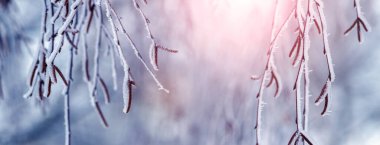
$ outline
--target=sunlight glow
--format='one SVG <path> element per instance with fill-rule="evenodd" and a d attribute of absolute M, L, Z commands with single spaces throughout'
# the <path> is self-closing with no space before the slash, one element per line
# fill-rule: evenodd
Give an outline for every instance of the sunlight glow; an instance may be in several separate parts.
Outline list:
<path fill-rule="evenodd" d="M 270 6 L 273 2 L 269 0 L 226 0 L 227 5 L 234 11 L 238 12 L 241 11 L 246 11 L 253 8 L 260 9 L 266 9 L 270 8 Z"/>
<path fill-rule="evenodd" d="M 189 3 L 191 11 L 191 19 L 195 34 L 202 34 L 197 37 L 202 44 L 208 44 L 206 51 L 214 52 L 216 50 L 220 52 L 237 53 L 242 53 L 248 50 L 253 49 L 252 46 L 256 46 L 258 52 L 262 47 L 253 44 L 261 44 L 262 41 L 269 41 L 270 33 L 269 28 L 273 19 L 272 15 L 274 10 L 274 4 L 275 0 L 270 0 L 266 1 L 262 0 L 195 0 L 187 2 Z M 227 43 L 229 46 L 225 46 Z M 198 48 L 204 48 L 204 46 Z"/>

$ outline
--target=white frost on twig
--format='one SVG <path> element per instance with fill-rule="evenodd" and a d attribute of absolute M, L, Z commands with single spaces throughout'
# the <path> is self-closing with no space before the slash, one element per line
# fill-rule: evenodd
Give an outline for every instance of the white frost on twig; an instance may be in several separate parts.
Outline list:
<path fill-rule="evenodd" d="M 157 85 L 159 89 L 165 91 L 167 93 L 169 93 L 169 90 L 165 89 L 164 87 L 157 78 L 153 72 L 148 66 L 147 64 L 143 59 L 140 52 L 138 50 L 135 44 L 132 40 L 132 39 L 125 29 L 123 24 L 120 19 L 120 18 L 112 7 L 110 7 L 110 9 L 115 16 L 119 24 L 122 29 L 123 35 L 126 37 L 130 44 L 132 49 L 133 50 L 135 55 L 138 59 L 144 66 L 145 68 L 152 77 Z"/>
<path fill-rule="evenodd" d="M 157 61 L 156 63 L 155 56 L 157 55 L 155 51 L 157 51 L 155 47 L 156 47 L 157 43 L 155 42 L 155 38 L 154 38 L 150 28 L 149 23 L 150 23 L 148 19 L 143 12 L 136 0 L 133 0 L 134 6 L 135 8 L 139 13 L 144 20 L 143 19 L 146 31 L 147 29 L 148 34 L 147 38 L 149 38 L 151 42 L 151 44 L 149 48 L 150 60 L 152 67 L 153 65 L 154 70 L 158 70 Z"/>
<path fill-rule="evenodd" d="M 129 91 L 127 87 L 128 83 L 129 73 L 129 67 L 126 60 L 125 56 L 123 54 L 119 39 L 117 35 L 116 29 L 117 29 L 113 21 L 111 14 L 111 6 L 109 1 L 108 0 L 104 0 L 104 3 L 106 11 L 106 16 L 111 26 L 113 38 L 114 45 L 116 46 L 118 51 L 120 60 L 123 67 L 124 74 L 123 83 L 123 91 L 122 89 L 123 95 L 123 99 L 124 105 L 123 112 L 126 113 L 127 113 L 127 108 L 129 108 L 129 99 L 130 101 Z"/>
<path fill-rule="evenodd" d="M 71 8 L 70 14 L 67 16 L 65 21 L 62 25 L 58 30 L 57 34 L 58 46 L 52 50 L 52 52 L 48 58 L 47 57 L 46 62 L 48 66 L 48 67 L 52 67 L 52 63 L 54 60 L 56 56 L 59 52 L 59 51 L 63 44 L 63 38 L 65 30 L 66 30 L 76 14 L 78 7 L 82 4 L 82 0 L 77 0 L 71 5 L 70 9 Z"/>

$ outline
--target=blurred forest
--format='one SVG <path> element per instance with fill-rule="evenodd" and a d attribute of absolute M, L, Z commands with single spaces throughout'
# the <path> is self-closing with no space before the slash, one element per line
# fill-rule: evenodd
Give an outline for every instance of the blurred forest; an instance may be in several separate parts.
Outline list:
<path fill-rule="evenodd" d="M 120 43 L 135 84 L 132 88 L 132 103 L 129 113 L 123 113 L 123 77 L 125 73 L 119 57 L 115 58 L 117 80 L 113 83 L 112 60 L 105 44 L 99 48 L 99 73 L 107 86 L 110 96 L 110 104 L 99 89 L 96 96 L 109 126 L 105 128 L 91 103 L 88 83 L 83 69 L 86 64 L 81 61 L 84 56 L 83 49 L 78 47 L 78 54 L 74 54 L 73 77 L 70 92 L 71 145 L 120 145 L 124 144 L 141 145 L 248 145 L 256 144 L 255 129 L 257 113 L 257 96 L 260 86 L 260 81 L 251 79 L 251 76 L 260 76 L 264 71 L 267 58 L 267 49 L 271 41 L 273 11 L 277 0 L 264 1 L 256 0 L 136 0 L 149 22 L 150 29 L 156 43 L 179 52 L 173 53 L 158 50 L 157 57 L 159 70 L 155 71 L 154 66 L 150 65 L 150 55 L 151 40 L 145 26 L 146 22 L 135 8 L 133 1 L 110 0 L 131 39 L 158 80 L 170 93 L 160 90 L 150 73 L 136 56 L 127 39 L 120 33 Z M 377 44 L 380 32 L 378 25 L 380 0 L 360 0 L 361 10 L 368 21 L 369 32 L 361 31 L 362 42 L 358 42 L 356 27 L 347 35 L 343 35 L 357 18 L 354 0 L 342 1 L 333 1 L 321 0 L 324 4 L 323 10 L 326 18 L 327 32 L 336 79 L 332 84 L 330 98 L 331 113 L 325 116 L 320 116 L 324 105 L 314 106 L 314 101 L 319 95 L 328 74 L 320 36 L 315 28 L 310 29 L 310 108 L 308 126 L 308 134 L 317 145 L 375 145 L 380 143 L 380 93 L 376 91 L 380 88 L 380 50 Z M 43 0 L 36 1 L 26 0 L 0 0 L 0 145 L 39 145 L 64 144 L 65 138 L 64 108 L 65 84 L 60 80 L 52 88 L 50 97 L 41 101 L 37 97 L 23 98 L 29 87 L 29 76 L 40 46 L 44 8 Z M 261 129 L 261 144 L 266 145 L 274 145 L 287 144 L 296 129 L 296 107 L 294 85 L 298 69 L 292 66 L 292 60 L 288 55 L 297 36 L 295 29 L 296 21 L 292 19 L 279 35 L 273 55 L 282 82 L 278 97 L 274 98 L 275 88 L 271 87 L 265 89 Z M 69 45 L 63 45 L 62 50 L 56 58 L 55 63 L 68 79 L 70 53 Z M 279 25 L 286 20 L 295 2 L 291 1 L 279 1 L 275 27 L 278 31 Z M 90 45 L 88 54 L 91 60 L 88 65 L 93 69 L 95 64 L 92 57 L 97 52 Z M 89 45 L 96 44 L 96 33 L 89 33 L 86 37 Z M 110 28 L 106 15 L 104 15 L 104 23 Z M 109 38 L 101 37 L 100 42 L 107 42 Z"/>

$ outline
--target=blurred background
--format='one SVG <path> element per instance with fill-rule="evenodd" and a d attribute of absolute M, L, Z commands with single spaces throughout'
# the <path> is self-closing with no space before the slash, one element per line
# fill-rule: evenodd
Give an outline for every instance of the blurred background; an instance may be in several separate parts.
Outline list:
<path fill-rule="evenodd" d="M 100 71 L 111 91 L 111 104 L 104 104 L 100 96 L 101 105 L 110 127 L 104 128 L 90 104 L 88 89 L 83 80 L 81 61 L 74 66 L 74 83 L 71 99 L 72 145 L 119 145 L 123 144 L 142 145 L 247 145 L 255 143 L 256 97 L 260 83 L 249 78 L 253 75 L 259 75 L 263 72 L 266 59 L 266 50 L 269 45 L 274 1 L 246 0 L 167 0 L 158 1 L 147 0 L 148 4 L 138 1 L 150 21 L 152 32 L 159 43 L 169 48 L 179 50 L 174 54 L 159 52 L 159 69 L 156 73 L 158 78 L 166 88 L 170 90 L 169 94 L 158 90 L 153 80 L 148 74 L 141 63 L 136 59 L 126 40 L 121 41 L 136 81 L 131 111 L 127 114 L 122 114 L 122 96 L 120 88 L 122 83 L 122 66 L 118 63 L 118 90 L 113 90 L 110 66 L 111 62 L 106 54 L 101 55 Z M 325 1 L 325 12 L 333 61 L 337 77 L 333 84 L 331 105 L 333 112 L 324 117 L 320 116 L 322 106 L 311 105 L 309 127 L 310 135 L 317 144 L 326 145 L 380 145 L 380 99 L 379 86 L 380 62 L 378 42 L 380 29 L 378 24 L 380 0 L 366 0 L 360 1 L 364 15 L 368 19 L 372 32 L 363 34 L 364 41 L 359 45 L 355 30 L 347 36 L 342 35 L 357 17 L 352 1 Z M 62 83 L 53 87 L 53 94 L 48 100 L 25 99 L 21 96 L 27 91 L 27 75 L 30 70 L 33 58 L 36 54 L 40 36 L 43 1 L 17 0 L 0 0 L 0 145 L 47 145 L 64 143 L 64 129 Z M 287 144 L 292 134 L 296 130 L 295 119 L 295 93 L 292 89 L 297 69 L 291 66 L 291 61 L 287 56 L 295 39 L 295 22 L 291 20 L 286 30 L 281 33 L 275 53 L 275 61 L 281 75 L 283 88 L 278 99 L 273 98 L 274 88 L 265 89 L 263 119 L 262 140 L 264 144 L 273 145 Z M 148 51 L 150 43 L 144 25 L 143 20 L 133 6 L 132 1 L 112 0 L 113 6 L 119 14 L 137 46 L 142 52 L 145 60 L 149 62 Z M 326 78 L 327 72 L 320 37 L 313 28 L 311 34 L 311 93 L 313 100 L 318 96 Z M 290 12 L 294 1 L 280 1 L 278 14 L 276 19 L 277 23 L 282 23 Z M 66 72 L 68 59 L 67 55 L 61 55 L 57 60 L 60 67 Z M 68 50 L 62 50 L 63 54 L 68 54 Z M 74 58 L 81 60 L 80 54 Z"/>

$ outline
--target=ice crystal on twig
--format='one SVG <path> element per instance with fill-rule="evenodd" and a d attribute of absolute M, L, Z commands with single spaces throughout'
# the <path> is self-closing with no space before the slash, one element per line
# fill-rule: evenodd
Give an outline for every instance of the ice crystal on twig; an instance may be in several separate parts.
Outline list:
<path fill-rule="evenodd" d="M 368 23 L 361 10 L 360 0 L 354 0 L 354 7 L 356 10 L 356 19 L 351 25 L 344 33 L 344 35 L 348 35 L 353 29 L 356 25 L 357 37 L 360 44 L 362 41 L 362 36 L 361 32 L 362 28 L 367 32 L 369 32 L 370 28 Z"/>

